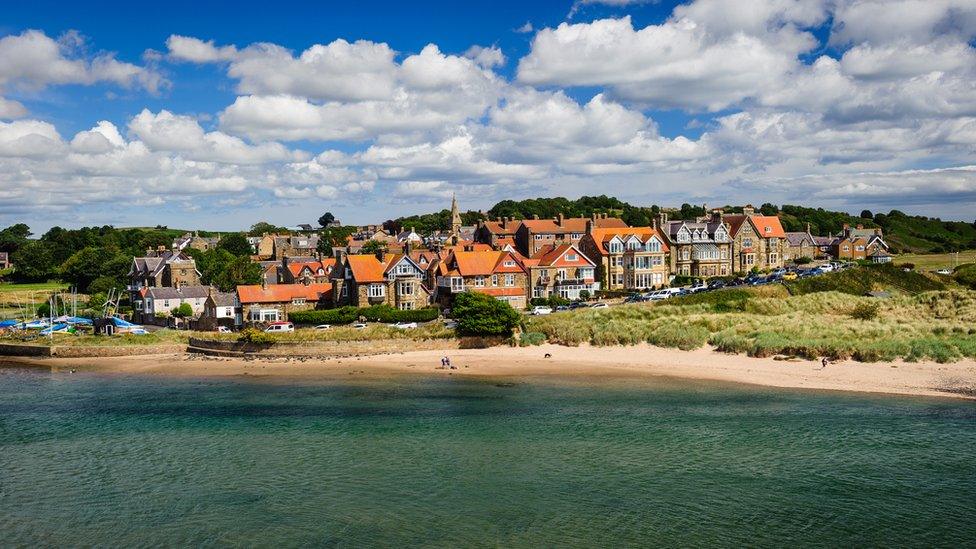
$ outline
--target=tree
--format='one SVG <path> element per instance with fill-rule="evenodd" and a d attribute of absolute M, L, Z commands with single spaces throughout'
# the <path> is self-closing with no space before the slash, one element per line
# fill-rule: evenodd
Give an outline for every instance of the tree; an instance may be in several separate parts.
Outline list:
<path fill-rule="evenodd" d="M 222 237 L 218 244 L 217 248 L 224 250 L 235 256 L 242 257 L 249 257 L 253 252 L 253 248 L 244 235 L 240 233 L 232 233 Z"/>
<path fill-rule="evenodd" d="M 82 292 L 87 293 L 90 285 L 93 281 L 102 275 L 102 266 L 108 256 L 103 248 L 86 247 L 70 256 L 60 268 L 62 279 L 76 286 Z"/>
<path fill-rule="evenodd" d="M 246 257 L 238 257 L 230 261 L 215 278 L 211 283 L 216 286 L 222 291 L 227 292 L 232 291 L 239 285 L 245 285 L 260 284 L 262 273 L 260 265 L 251 261 Z"/>
<path fill-rule="evenodd" d="M 288 232 L 286 229 L 276 226 L 265 221 L 261 221 L 252 225 L 248 233 L 248 236 L 261 236 L 265 234 L 271 234 L 284 232 Z"/>
<path fill-rule="evenodd" d="M 318 220 L 319 225 L 324 228 L 329 227 L 335 220 L 335 216 L 331 212 L 327 212 L 321 216 Z"/>
<path fill-rule="evenodd" d="M 28 237 L 32 234 L 28 225 L 22 223 L 18 223 L 0 231 L 0 251 L 11 253 L 16 251 L 28 242 Z"/>
<path fill-rule="evenodd" d="M 51 247 L 45 241 L 29 241 L 12 254 L 11 259 L 15 269 L 14 278 L 21 281 L 43 282 L 55 275 L 56 265 L 53 258 Z"/>
<path fill-rule="evenodd" d="M 588 300 L 590 298 L 590 294 L 589 290 L 580 290 L 579 295 L 579 299 L 582 301 Z"/>
<path fill-rule="evenodd" d="M 455 296 L 452 313 L 458 324 L 457 329 L 459 334 L 481 336 L 494 335 L 509 336 L 521 320 L 521 315 L 506 302 L 498 300 L 491 296 L 477 292 L 463 292 Z"/>
<path fill-rule="evenodd" d="M 116 277 L 102 275 L 93 280 L 89 285 L 87 291 L 90 293 L 102 293 L 107 294 L 112 289 L 120 290 L 125 287 L 125 284 L 120 283 Z"/>
<path fill-rule="evenodd" d="M 387 248 L 387 244 L 376 240 L 369 240 L 363 244 L 361 249 L 361 253 L 366 254 L 373 254 L 381 252 L 385 252 Z"/>
<path fill-rule="evenodd" d="M 871 211 L 866 209 L 860 213 L 860 218 L 865 219 L 873 219 L 874 217 Z"/>
<path fill-rule="evenodd" d="M 770 203 L 765 203 L 760 206 L 759 211 L 762 215 L 769 216 L 773 216 L 778 215 L 779 211 L 778 207 Z"/>
<path fill-rule="evenodd" d="M 173 317 L 178 318 L 187 318 L 193 315 L 192 307 L 189 303 L 183 302 L 177 307 L 173 308 L 171 313 Z"/>

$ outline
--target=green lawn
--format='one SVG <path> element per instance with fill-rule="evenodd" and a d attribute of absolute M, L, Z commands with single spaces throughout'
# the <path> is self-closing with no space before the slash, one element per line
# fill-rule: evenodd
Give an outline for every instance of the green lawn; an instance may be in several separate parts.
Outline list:
<path fill-rule="evenodd" d="M 976 250 L 967 250 L 958 253 L 928 254 L 900 254 L 894 257 L 894 263 L 914 263 L 917 269 L 925 271 L 936 270 L 943 268 L 953 269 L 956 265 L 961 265 L 965 263 L 976 263 Z"/>
<path fill-rule="evenodd" d="M 60 282 L 51 281 L 42 283 L 0 283 L 0 293 L 4 293 L 38 291 L 48 291 L 67 290 L 68 285 Z"/>

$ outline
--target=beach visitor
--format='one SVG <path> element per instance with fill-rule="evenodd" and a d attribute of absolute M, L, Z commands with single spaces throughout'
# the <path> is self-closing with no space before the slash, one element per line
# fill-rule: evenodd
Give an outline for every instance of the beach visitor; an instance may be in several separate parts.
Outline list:
<path fill-rule="evenodd" d="M 828 358 L 829 357 L 824 356 L 822 359 L 822 369 L 825 369 L 829 363 L 830 362 Z"/>

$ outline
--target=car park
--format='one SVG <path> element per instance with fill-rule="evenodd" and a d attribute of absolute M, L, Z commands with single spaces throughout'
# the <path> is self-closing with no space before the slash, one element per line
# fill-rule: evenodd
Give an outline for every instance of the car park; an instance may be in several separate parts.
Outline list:
<path fill-rule="evenodd" d="M 265 328 L 264 332 L 269 333 L 285 333 L 294 332 L 294 327 L 293 323 L 289 322 L 273 322 Z"/>

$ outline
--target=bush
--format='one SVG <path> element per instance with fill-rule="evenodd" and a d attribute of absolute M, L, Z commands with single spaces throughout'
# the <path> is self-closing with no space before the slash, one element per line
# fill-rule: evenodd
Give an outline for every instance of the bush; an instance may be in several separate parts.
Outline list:
<path fill-rule="evenodd" d="M 237 337 L 237 341 L 242 343 L 261 344 L 268 344 L 273 343 L 276 341 L 274 336 L 252 327 L 249 327 L 242 330 Z"/>
<path fill-rule="evenodd" d="M 873 320 L 878 316 L 879 306 L 877 303 L 859 303 L 850 311 L 849 316 L 854 319 L 861 320 Z"/>
<path fill-rule="evenodd" d="M 427 322 L 437 319 L 439 315 L 438 309 L 431 307 L 413 310 L 399 310 L 387 305 L 377 305 L 365 308 L 359 308 L 348 306 L 334 309 L 297 311 L 289 314 L 289 319 L 296 324 L 314 325 L 323 324 L 339 325 L 352 323 L 362 316 L 368 321 L 389 323 L 400 322 Z"/>
<path fill-rule="evenodd" d="M 177 307 L 173 308 L 171 313 L 173 317 L 180 318 L 184 318 L 191 317 L 193 313 L 191 305 L 188 303 L 184 302 Z"/>
<path fill-rule="evenodd" d="M 580 290 L 579 295 L 579 299 L 582 301 L 588 300 L 590 298 L 590 294 L 589 290 Z"/>
<path fill-rule="evenodd" d="M 540 345 L 546 341 L 546 334 L 539 332 L 528 332 L 523 334 L 520 340 L 520 346 L 531 346 Z"/>
<path fill-rule="evenodd" d="M 805 256 L 797 258 L 793 261 L 797 265 L 806 265 L 812 263 L 812 258 Z"/>
<path fill-rule="evenodd" d="M 494 335 L 509 336 L 521 320 L 521 315 L 506 302 L 498 300 L 491 296 L 476 292 L 462 292 L 455 297 L 452 309 L 452 313 L 458 324 L 457 329 L 458 333 L 465 335 L 487 336 Z"/>

